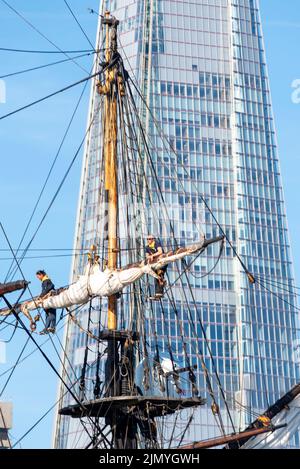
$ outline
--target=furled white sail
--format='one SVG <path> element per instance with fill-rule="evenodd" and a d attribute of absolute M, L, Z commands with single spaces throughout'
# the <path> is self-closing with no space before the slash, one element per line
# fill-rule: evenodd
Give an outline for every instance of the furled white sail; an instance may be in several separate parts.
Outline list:
<path fill-rule="evenodd" d="M 20 306 L 20 310 L 33 322 L 29 312 L 41 307 L 45 309 L 54 308 L 65 308 L 86 303 L 91 297 L 108 297 L 122 291 L 127 286 L 139 280 L 143 275 L 147 274 L 157 278 L 156 271 L 168 264 L 173 263 L 187 256 L 198 253 L 203 247 L 205 239 L 204 235 L 198 243 L 188 247 L 178 249 L 175 253 L 169 253 L 165 255 L 158 260 L 151 263 L 142 263 L 129 266 L 123 269 L 115 270 L 106 269 L 105 271 L 101 271 L 99 264 L 88 264 L 84 274 L 72 285 L 56 294 L 53 294 L 43 298 L 36 298 L 33 300 L 25 302 Z M 0 316 L 11 314 L 11 310 L 0 310 Z"/>
<path fill-rule="evenodd" d="M 300 429 L 300 394 L 294 400 L 272 419 L 272 425 L 277 426 L 286 425 L 286 427 L 280 428 L 272 433 L 263 434 L 252 438 L 243 445 L 240 449 L 282 449 L 286 448 L 288 443 L 295 434 Z"/>

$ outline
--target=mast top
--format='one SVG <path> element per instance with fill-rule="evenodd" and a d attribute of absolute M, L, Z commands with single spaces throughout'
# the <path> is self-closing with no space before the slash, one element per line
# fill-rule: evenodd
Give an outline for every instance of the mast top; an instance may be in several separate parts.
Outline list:
<path fill-rule="evenodd" d="M 114 26 L 118 26 L 119 24 L 119 20 L 117 20 L 113 15 L 112 17 L 109 11 L 106 11 L 104 16 L 101 21 L 103 25 Z"/>

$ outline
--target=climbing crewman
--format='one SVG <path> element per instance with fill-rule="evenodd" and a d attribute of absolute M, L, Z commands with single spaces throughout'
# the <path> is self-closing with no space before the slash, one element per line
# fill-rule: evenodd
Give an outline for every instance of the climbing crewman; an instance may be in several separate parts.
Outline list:
<path fill-rule="evenodd" d="M 55 333 L 56 323 L 56 309 L 52 308 L 49 308 L 44 310 L 46 314 L 45 328 L 40 332 L 40 335 L 44 335 L 50 333 Z M 40 298 L 42 298 L 48 294 L 50 292 L 55 289 L 54 285 L 44 270 L 39 270 L 36 272 L 36 276 L 42 283 L 42 291 L 40 295 Z"/>
<path fill-rule="evenodd" d="M 149 263 L 159 260 L 163 254 L 163 249 L 161 244 L 159 240 L 154 237 L 154 235 L 147 235 L 147 245 L 145 250 L 146 252 L 146 258 Z M 155 272 L 159 277 L 159 279 L 155 279 L 155 295 L 153 299 L 158 300 L 162 298 L 164 293 L 164 289 L 165 283 L 164 276 L 167 269 L 167 265 Z"/>

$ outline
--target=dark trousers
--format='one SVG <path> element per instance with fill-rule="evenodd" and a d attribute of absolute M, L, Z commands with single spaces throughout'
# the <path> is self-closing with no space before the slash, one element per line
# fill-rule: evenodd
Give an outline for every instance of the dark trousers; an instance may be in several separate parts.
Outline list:
<path fill-rule="evenodd" d="M 53 308 L 45 310 L 46 316 L 45 329 L 51 328 L 55 328 L 56 326 L 56 309 L 51 309 Z"/>
<path fill-rule="evenodd" d="M 164 292 L 164 285 L 162 284 L 156 279 L 155 282 L 155 294 L 163 294 Z M 167 266 L 164 266 L 164 267 L 157 271 L 156 273 L 160 276 L 161 280 L 164 280 L 164 277 L 167 270 Z"/>

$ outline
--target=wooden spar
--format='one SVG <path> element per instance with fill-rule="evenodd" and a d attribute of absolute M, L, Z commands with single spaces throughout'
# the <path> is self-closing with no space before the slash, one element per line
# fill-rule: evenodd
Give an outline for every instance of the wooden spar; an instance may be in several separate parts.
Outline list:
<path fill-rule="evenodd" d="M 22 281 L 17 281 L 4 284 L 1 284 L 0 282 L 0 295 L 4 295 L 4 294 L 13 292 L 18 290 L 25 289 L 28 285 L 30 283 L 24 280 L 20 280 Z"/>
<path fill-rule="evenodd" d="M 178 449 L 184 450 L 201 449 L 207 449 L 224 445 L 229 444 L 227 443 L 237 442 L 246 438 L 248 439 L 255 436 L 266 433 L 270 433 L 286 426 L 287 425 L 279 425 L 281 426 L 271 427 L 270 426 L 251 430 L 243 432 L 238 434 L 221 437 L 214 439 L 198 442 L 192 444 L 179 447 Z"/>

